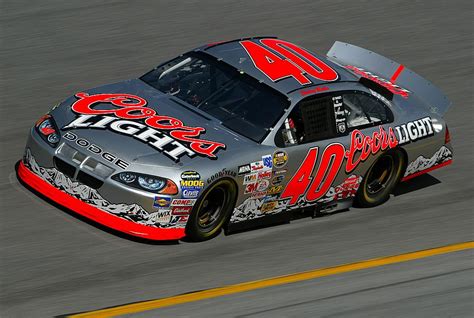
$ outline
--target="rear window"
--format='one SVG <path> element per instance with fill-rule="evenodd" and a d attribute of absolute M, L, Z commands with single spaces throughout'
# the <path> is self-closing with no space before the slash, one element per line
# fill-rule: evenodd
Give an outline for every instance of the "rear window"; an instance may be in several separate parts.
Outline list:
<path fill-rule="evenodd" d="M 386 105 L 373 96 L 360 92 L 356 92 L 348 93 L 343 93 L 343 96 L 344 111 L 346 115 L 346 120 L 347 128 L 351 129 L 369 127 L 386 123 L 393 121 L 393 115 Z"/>

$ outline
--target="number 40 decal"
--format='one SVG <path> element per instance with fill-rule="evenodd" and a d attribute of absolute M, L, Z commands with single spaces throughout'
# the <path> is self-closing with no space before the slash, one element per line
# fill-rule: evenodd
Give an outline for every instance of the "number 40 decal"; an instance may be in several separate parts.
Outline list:
<path fill-rule="evenodd" d="M 292 77 L 302 85 L 313 83 L 304 75 L 307 74 L 317 79 L 324 81 L 335 81 L 339 77 L 336 71 L 319 59 L 304 49 L 292 43 L 277 39 L 260 39 L 261 45 L 249 40 L 241 41 L 240 43 L 248 53 L 256 68 L 258 69 L 274 82 L 288 77 Z M 284 59 L 269 50 L 271 49 L 284 57 Z"/>
<path fill-rule="evenodd" d="M 297 203 L 300 197 L 306 193 L 305 197 L 305 201 L 310 202 L 320 199 L 330 189 L 331 185 L 336 177 L 345 157 L 345 149 L 343 145 L 338 143 L 334 143 L 326 147 L 322 155 L 321 161 L 314 177 L 312 175 L 315 168 L 318 156 L 319 147 L 311 148 L 308 152 L 299 169 L 289 182 L 283 193 L 281 195 L 281 199 L 290 199 L 289 205 L 293 205 Z"/>
<path fill-rule="evenodd" d="M 336 177 L 342 165 L 345 158 L 348 158 L 345 167 L 345 172 L 349 173 L 356 169 L 358 165 L 366 160 L 370 155 L 374 155 L 381 151 L 395 148 L 399 143 L 393 130 L 390 126 L 387 133 L 381 125 L 379 129 L 374 131 L 371 136 L 365 135 L 357 129 L 352 131 L 351 136 L 351 142 L 349 150 L 345 152 L 345 147 L 339 143 L 334 143 L 327 146 L 323 152 L 319 165 L 313 178 L 313 170 L 315 170 L 318 157 L 319 147 L 314 147 L 310 149 L 298 170 L 289 182 L 281 195 L 281 199 L 290 199 L 289 204 L 294 206 L 303 195 L 306 202 L 313 202 L 323 197 L 330 188 Z"/>

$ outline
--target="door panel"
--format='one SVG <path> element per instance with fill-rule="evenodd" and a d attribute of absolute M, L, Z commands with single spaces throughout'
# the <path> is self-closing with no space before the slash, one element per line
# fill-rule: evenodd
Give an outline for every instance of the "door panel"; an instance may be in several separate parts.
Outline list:
<path fill-rule="evenodd" d="M 287 200 L 290 208 L 327 203 L 331 201 L 349 199 L 354 196 L 365 172 L 377 156 L 378 152 L 394 147 L 398 144 L 392 130 L 388 125 L 378 126 L 390 119 L 387 107 L 366 93 L 354 91 L 341 92 L 304 100 L 298 104 L 280 129 L 286 146 L 285 150 L 288 154 L 290 164 L 287 173 L 287 185 L 279 198 Z M 377 109 L 384 114 L 377 115 Z M 347 119 L 351 119 L 349 127 Z"/>

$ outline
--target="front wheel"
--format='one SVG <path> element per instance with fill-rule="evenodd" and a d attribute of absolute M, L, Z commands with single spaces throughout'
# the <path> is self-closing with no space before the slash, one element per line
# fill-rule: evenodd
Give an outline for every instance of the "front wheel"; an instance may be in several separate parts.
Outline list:
<path fill-rule="evenodd" d="M 210 239 L 218 235 L 227 219 L 234 207 L 237 189 L 235 185 L 231 180 L 223 179 L 215 183 L 208 188 L 200 199 L 196 203 L 191 214 L 186 227 L 186 234 L 189 239 L 193 241 L 202 241 Z"/>
<path fill-rule="evenodd" d="M 391 193 L 403 175 L 405 166 L 405 157 L 401 150 L 392 150 L 381 155 L 368 170 L 360 186 L 354 202 L 356 206 L 365 207 L 371 207 L 379 205 L 388 200 Z"/>

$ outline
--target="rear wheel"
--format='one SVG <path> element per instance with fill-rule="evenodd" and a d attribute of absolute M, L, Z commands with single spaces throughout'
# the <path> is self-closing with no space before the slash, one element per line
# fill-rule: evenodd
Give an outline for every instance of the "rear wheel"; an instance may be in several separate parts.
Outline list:
<path fill-rule="evenodd" d="M 196 203 L 186 226 L 186 234 L 188 238 L 194 241 L 202 241 L 210 239 L 218 235 L 228 218 L 234 207 L 236 195 L 236 186 L 231 180 L 223 179 L 213 184 Z"/>
<path fill-rule="evenodd" d="M 381 204 L 389 199 L 390 194 L 401 178 L 403 174 L 405 166 L 405 157 L 401 150 L 393 150 L 385 153 L 380 156 L 369 169 L 359 188 L 355 201 L 355 205 L 363 207 L 372 207 Z"/>

